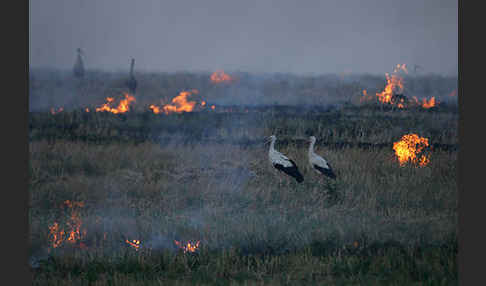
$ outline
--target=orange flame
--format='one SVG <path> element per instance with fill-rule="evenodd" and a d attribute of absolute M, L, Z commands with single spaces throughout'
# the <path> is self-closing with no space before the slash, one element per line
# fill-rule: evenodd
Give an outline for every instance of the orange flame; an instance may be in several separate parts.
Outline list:
<path fill-rule="evenodd" d="M 64 241 L 74 244 L 78 242 L 83 239 L 86 235 L 86 230 L 81 229 L 82 225 L 82 221 L 79 214 L 79 208 L 85 207 L 83 202 L 75 202 L 67 200 L 63 203 L 70 209 L 71 213 L 68 221 L 65 224 L 68 231 L 65 231 L 63 227 L 62 229 L 57 222 L 55 222 L 49 226 L 51 246 L 55 248 L 59 247 Z M 87 248 L 83 243 L 79 243 L 80 248 Z"/>
<path fill-rule="evenodd" d="M 376 95 L 381 103 L 385 103 L 394 104 L 394 102 L 392 102 L 393 96 L 393 94 L 400 93 L 403 91 L 404 85 L 403 87 L 402 77 L 394 73 L 390 77 L 388 73 L 385 74 L 387 81 L 387 85 L 386 85 L 384 90 L 380 93 L 376 93 Z"/>
<path fill-rule="evenodd" d="M 234 79 L 232 77 L 225 73 L 221 70 L 218 70 L 211 74 L 210 78 L 212 83 L 219 83 L 226 82 L 230 82 Z"/>
<path fill-rule="evenodd" d="M 395 153 L 398 158 L 400 166 L 404 166 L 407 162 L 416 163 L 422 167 L 427 165 L 430 160 L 426 155 L 422 155 L 418 160 L 417 155 L 421 153 L 425 147 L 429 146 L 428 139 L 426 138 L 420 137 L 416 134 L 409 134 L 402 136 L 401 141 L 394 142 L 393 147 Z"/>
<path fill-rule="evenodd" d="M 55 248 L 59 247 L 62 243 L 64 240 L 64 231 L 63 229 L 59 229 L 59 224 L 56 222 L 55 222 L 50 226 L 48 227 L 50 232 L 51 238 L 52 247 Z"/>
<path fill-rule="evenodd" d="M 422 107 L 427 109 L 436 106 L 436 104 L 435 97 L 432 97 L 428 102 L 424 97 Z"/>
<path fill-rule="evenodd" d="M 200 241 L 196 241 L 195 243 L 190 242 L 190 241 L 185 244 L 176 240 L 174 240 L 174 242 L 178 247 L 184 251 L 184 253 L 190 252 L 193 253 L 199 248 Z"/>
<path fill-rule="evenodd" d="M 405 101 L 402 97 L 397 103 L 393 95 L 402 93 L 404 88 L 403 79 L 398 72 L 402 71 L 408 74 L 408 70 L 405 64 L 397 64 L 393 71 L 392 75 L 385 73 L 387 83 L 383 91 L 375 94 L 379 102 L 384 103 L 395 105 L 400 108 L 405 108 Z M 367 91 L 363 89 L 363 95 L 360 99 L 360 102 L 372 100 L 372 97 L 368 95 Z"/>
<path fill-rule="evenodd" d="M 157 114 L 163 112 L 166 114 L 173 113 L 192 112 L 196 105 L 196 101 L 187 101 L 187 97 L 192 94 L 197 94 L 198 90 L 194 89 L 190 91 L 183 91 L 179 93 L 180 94 L 171 100 L 172 104 L 168 104 L 160 107 L 153 105 L 149 107 L 153 112 Z"/>
<path fill-rule="evenodd" d="M 86 112 L 90 112 L 89 108 L 86 108 L 85 110 Z"/>
<path fill-rule="evenodd" d="M 212 110 L 215 110 L 215 106 L 213 104 L 211 107 Z"/>
<path fill-rule="evenodd" d="M 422 98 L 422 103 L 416 98 L 418 97 L 413 96 L 414 102 L 415 104 L 424 108 L 427 109 L 437 106 L 439 103 L 439 102 L 435 100 L 435 97 L 431 97 L 428 101 L 426 98 Z"/>
<path fill-rule="evenodd" d="M 96 108 L 96 112 L 106 111 L 109 112 L 116 114 L 120 113 L 124 113 L 130 110 L 130 104 L 135 101 L 135 97 L 128 94 L 125 94 L 125 99 L 121 100 L 119 104 L 116 108 L 111 107 L 111 105 L 114 101 L 114 98 L 110 97 L 106 98 L 107 102 L 100 107 Z"/>
<path fill-rule="evenodd" d="M 151 108 L 152 110 L 155 114 L 158 114 L 162 112 L 160 109 L 161 108 L 157 106 L 152 104 L 152 105 L 149 106 L 150 110 Z"/>
<path fill-rule="evenodd" d="M 137 252 L 140 246 L 140 240 L 137 240 L 135 239 L 131 241 L 127 240 L 126 239 L 126 243 L 127 243 L 136 249 Z"/>
<path fill-rule="evenodd" d="M 50 113 L 53 114 L 55 114 L 63 111 L 64 110 L 63 107 L 61 107 L 57 109 L 57 111 L 53 108 L 50 109 Z"/>

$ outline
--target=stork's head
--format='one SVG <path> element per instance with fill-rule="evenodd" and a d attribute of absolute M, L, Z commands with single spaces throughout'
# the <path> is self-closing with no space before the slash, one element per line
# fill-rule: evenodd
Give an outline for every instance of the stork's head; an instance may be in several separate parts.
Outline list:
<path fill-rule="evenodd" d="M 311 136 L 310 135 L 309 140 L 311 143 L 315 143 L 316 141 L 316 137 L 315 136 Z"/>
<path fill-rule="evenodd" d="M 276 136 L 274 135 L 272 135 L 268 137 L 265 143 L 268 143 L 276 140 Z"/>

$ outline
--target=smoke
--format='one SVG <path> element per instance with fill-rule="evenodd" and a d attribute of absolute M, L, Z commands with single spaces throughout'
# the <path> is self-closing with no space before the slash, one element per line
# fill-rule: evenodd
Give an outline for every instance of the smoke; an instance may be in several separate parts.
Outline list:
<path fill-rule="evenodd" d="M 311 73 L 320 74 L 345 72 L 382 74 L 398 63 L 421 64 L 428 72 L 447 73 L 457 69 L 458 53 L 458 15 L 457 1 L 391 1 L 375 0 L 364 4 L 360 1 L 317 1 L 296 5 L 294 1 L 249 1 L 229 4 L 223 1 L 198 1 L 164 2 L 149 0 L 135 3 L 131 1 L 74 1 L 59 3 L 53 0 L 40 1 L 29 1 L 29 63 L 31 67 L 49 67 L 72 70 L 78 48 L 82 48 L 86 53 L 85 62 L 87 70 L 98 69 L 107 71 L 126 70 L 130 57 L 136 58 L 138 70 L 171 72 L 224 69 L 230 71 L 242 70 L 254 73 L 265 72 L 287 72 L 304 75 Z"/>

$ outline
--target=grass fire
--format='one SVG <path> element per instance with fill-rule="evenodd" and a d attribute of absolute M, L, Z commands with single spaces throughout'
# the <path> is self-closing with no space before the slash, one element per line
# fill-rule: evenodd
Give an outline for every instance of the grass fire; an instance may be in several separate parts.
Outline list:
<path fill-rule="evenodd" d="M 430 160 L 427 155 L 421 154 L 425 148 L 429 146 L 428 139 L 421 137 L 416 134 L 406 134 L 398 141 L 393 144 L 393 149 L 399 161 L 400 167 L 408 163 L 416 164 L 422 167 L 426 166 Z"/>
<path fill-rule="evenodd" d="M 194 89 L 193 90 L 180 92 L 178 96 L 174 97 L 171 101 L 171 104 L 167 104 L 160 107 L 152 104 L 149 107 L 155 114 L 164 113 L 166 114 L 188 112 L 192 112 L 195 108 L 198 103 L 196 101 L 188 100 L 188 97 L 193 94 L 198 94 L 198 90 Z M 204 104 L 201 103 L 201 107 L 205 105 L 205 102 L 203 101 Z"/>
<path fill-rule="evenodd" d="M 221 70 L 216 70 L 218 71 L 213 72 L 210 77 L 211 82 L 216 84 L 223 83 L 228 83 L 234 80 L 233 79 L 230 75 L 229 75 L 225 73 L 225 72 Z"/>
<path fill-rule="evenodd" d="M 115 103 L 115 99 L 112 97 L 107 97 L 106 100 L 108 102 L 99 107 L 96 108 L 96 112 L 110 112 L 115 114 L 128 112 L 130 109 L 130 105 L 134 102 L 136 101 L 134 96 L 133 96 L 129 94 L 124 94 L 124 99 L 120 100 L 120 101 L 116 107 Z"/>
<path fill-rule="evenodd" d="M 49 71 L 33 71 L 30 96 L 29 129 L 29 252 L 35 285 L 81 284 L 120 285 L 196 284 L 200 285 L 245 283 L 290 284 L 318 284 L 405 284 L 436 283 L 455 284 L 457 280 L 457 169 L 456 162 L 459 148 L 457 97 L 448 95 L 457 88 L 457 78 L 407 74 L 408 65 L 399 64 L 388 76 L 384 88 L 383 73 L 372 75 L 311 75 L 232 73 L 229 85 L 213 83 L 208 77 L 213 72 L 137 73 L 137 94 L 125 93 L 127 75 L 86 70 L 83 79 L 65 83 L 70 75 Z M 263 142 L 272 134 L 276 135 L 275 149 L 289 157 L 305 179 L 301 184 L 284 176 L 269 163 L 269 146 Z M 331 165 L 336 179 L 320 176 L 309 162 L 310 136 L 317 138 L 312 149 Z M 57 95 L 76 94 L 72 99 Z"/>
<path fill-rule="evenodd" d="M 190 241 L 184 243 L 180 241 L 174 240 L 174 242 L 178 248 L 179 247 L 185 253 L 192 253 L 196 252 L 199 247 L 200 243 L 200 241 L 194 241 L 196 242 Z"/>
<path fill-rule="evenodd" d="M 80 209 L 84 207 L 84 204 L 85 203 L 67 200 L 63 203 L 63 207 L 65 210 L 65 214 L 69 213 L 67 219 L 62 226 L 56 221 L 52 223 L 49 227 L 49 235 L 51 244 L 50 247 L 55 248 L 59 247 L 66 242 L 72 245 L 76 245 L 82 248 L 86 248 L 85 244 L 81 241 L 86 237 L 86 230 L 82 228 L 83 224 L 80 215 Z"/>

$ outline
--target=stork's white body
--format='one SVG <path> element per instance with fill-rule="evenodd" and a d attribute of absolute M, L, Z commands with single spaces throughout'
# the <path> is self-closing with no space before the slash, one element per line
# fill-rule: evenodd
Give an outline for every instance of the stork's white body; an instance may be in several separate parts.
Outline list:
<path fill-rule="evenodd" d="M 304 180 L 302 175 L 299 171 L 297 165 L 293 161 L 283 154 L 276 150 L 275 151 L 274 145 L 277 137 L 273 135 L 269 137 L 271 141 L 269 151 L 269 160 L 272 165 L 277 169 L 285 173 L 290 176 L 294 177 L 299 183 Z"/>
<path fill-rule="evenodd" d="M 316 140 L 315 136 L 311 136 L 310 139 L 310 144 L 308 152 L 308 155 L 309 163 L 311 166 L 317 173 L 326 175 L 327 176 L 334 179 L 336 176 L 327 160 L 320 156 L 314 152 L 314 147 Z"/>

